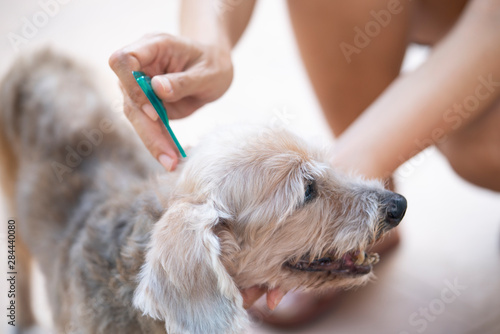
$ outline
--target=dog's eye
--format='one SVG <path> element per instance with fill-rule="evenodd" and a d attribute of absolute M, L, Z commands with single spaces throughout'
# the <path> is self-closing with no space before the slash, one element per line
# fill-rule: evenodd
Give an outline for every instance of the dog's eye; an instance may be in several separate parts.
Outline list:
<path fill-rule="evenodd" d="M 315 181 L 311 180 L 313 181 L 308 181 L 307 185 L 306 183 L 304 202 L 306 203 L 314 199 L 316 195 L 316 192 Z"/>

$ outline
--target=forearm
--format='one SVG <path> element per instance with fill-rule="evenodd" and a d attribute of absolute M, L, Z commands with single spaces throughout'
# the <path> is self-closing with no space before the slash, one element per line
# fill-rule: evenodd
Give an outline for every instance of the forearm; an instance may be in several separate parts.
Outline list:
<path fill-rule="evenodd" d="M 216 44 L 224 47 L 230 49 L 236 44 L 247 26 L 252 14 L 255 3 L 255 0 L 242 0 L 238 1 L 216 0 L 183 0 L 181 3 L 181 34 L 192 39 L 203 43 Z"/>
<path fill-rule="evenodd" d="M 379 178 L 388 176 L 401 164 L 431 144 L 444 141 L 447 136 L 465 126 L 489 107 L 494 100 L 500 98 L 500 42 L 500 1 L 476 0 L 470 7 L 461 20 L 445 40 L 437 46 L 425 64 L 414 72 L 396 80 L 348 129 L 338 140 L 332 160 L 333 164 L 347 170 L 356 170 L 365 176 Z M 492 78 L 493 84 L 483 84 Z"/>

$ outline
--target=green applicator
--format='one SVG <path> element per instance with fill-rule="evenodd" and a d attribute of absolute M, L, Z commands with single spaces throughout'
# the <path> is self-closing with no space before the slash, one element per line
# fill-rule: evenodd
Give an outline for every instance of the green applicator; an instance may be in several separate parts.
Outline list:
<path fill-rule="evenodd" d="M 151 78 L 143 72 L 133 71 L 132 73 L 136 80 L 148 99 L 151 103 L 165 126 L 178 149 L 182 157 L 186 157 L 185 152 L 181 146 L 169 125 L 169 122 L 166 110 L 163 105 L 161 101 L 155 93 L 152 87 L 151 82 Z"/>

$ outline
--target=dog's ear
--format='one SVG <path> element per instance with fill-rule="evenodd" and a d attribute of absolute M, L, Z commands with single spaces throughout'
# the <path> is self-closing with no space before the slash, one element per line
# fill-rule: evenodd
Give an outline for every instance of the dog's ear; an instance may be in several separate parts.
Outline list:
<path fill-rule="evenodd" d="M 242 298 L 238 289 L 220 261 L 220 243 L 212 228 L 217 224 L 222 214 L 214 207 L 213 203 L 195 204 L 180 201 L 171 206 L 154 227 L 145 261 L 139 276 L 139 284 L 134 295 L 134 305 L 147 315 L 166 322 L 167 333 L 239 333 L 245 329 L 248 319 L 242 304 Z"/>

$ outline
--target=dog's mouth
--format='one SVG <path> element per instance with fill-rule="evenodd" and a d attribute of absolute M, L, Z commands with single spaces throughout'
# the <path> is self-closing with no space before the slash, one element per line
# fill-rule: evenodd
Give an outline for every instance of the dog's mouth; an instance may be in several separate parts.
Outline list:
<path fill-rule="evenodd" d="M 371 272 L 373 265 L 379 261 L 379 255 L 376 253 L 368 253 L 357 250 L 359 251 L 350 252 L 345 254 L 339 258 L 336 259 L 329 256 L 316 259 L 311 261 L 305 257 L 297 261 L 288 261 L 284 265 L 294 270 L 310 272 L 327 272 L 335 275 L 354 276 L 359 276 L 368 274 Z"/>

